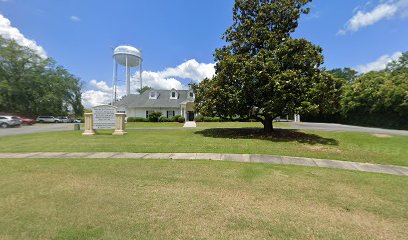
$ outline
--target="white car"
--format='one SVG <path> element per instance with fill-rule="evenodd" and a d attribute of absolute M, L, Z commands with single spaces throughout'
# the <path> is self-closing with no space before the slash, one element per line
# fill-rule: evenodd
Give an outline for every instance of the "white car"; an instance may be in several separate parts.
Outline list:
<path fill-rule="evenodd" d="M 36 122 L 39 123 L 61 123 L 62 121 L 58 118 L 51 116 L 39 116 L 38 118 L 37 116 Z"/>
<path fill-rule="evenodd" d="M 14 116 L 0 116 L 0 127 L 2 128 L 13 127 L 17 127 L 21 126 L 21 122 L 18 117 Z"/>

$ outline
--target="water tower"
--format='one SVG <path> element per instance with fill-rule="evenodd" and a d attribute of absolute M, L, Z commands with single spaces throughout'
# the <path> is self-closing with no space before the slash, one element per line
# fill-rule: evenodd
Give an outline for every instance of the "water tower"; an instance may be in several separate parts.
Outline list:
<path fill-rule="evenodd" d="M 125 67 L 126 75 L 126 95 L 130 95 L 130 89 L 131 69 L 139 67 L 140 88 L 142 88 L 142 64 L 143 60 L 142 58 L 142 54 L 140 50 L 134 47 L 126 45 L 116 47 L 114 50 L 113 59 L 114 68 L 113 72 L 113 102 L 117 102 L 117 96 L 118 74 L 118 65 Z"/>

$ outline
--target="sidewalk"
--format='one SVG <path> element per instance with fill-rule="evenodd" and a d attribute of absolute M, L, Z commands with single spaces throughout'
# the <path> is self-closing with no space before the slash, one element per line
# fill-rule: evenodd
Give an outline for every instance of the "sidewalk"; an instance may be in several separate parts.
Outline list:
<path fill-rule="evenodd" d="M 31 158 L 85 158 L 107 158 L 116 159 L 120 158 L 135 159 L 166 159 L 189 160 L 216 160 L 240 162 L 248 162 L 277 164 L 306 166 L 341 169 L 377 173 L 382 173 L 403 176 L 408 176 L 408 167 L 389 165 L 385 165 L 365 163 L 318 159 L 295 157 L 249 154 L 231 154 L 209 153 L 138 153 L 116 152 L 62 152 L 39 152 L 35 153 L 0 153 L 0 159 Z"/>
<path fill-rule="evenodd" d="M 196 128 L 196 122 L 190 121 L 187 122 L 186 121 L 183 127 L 186 128 Z"/>

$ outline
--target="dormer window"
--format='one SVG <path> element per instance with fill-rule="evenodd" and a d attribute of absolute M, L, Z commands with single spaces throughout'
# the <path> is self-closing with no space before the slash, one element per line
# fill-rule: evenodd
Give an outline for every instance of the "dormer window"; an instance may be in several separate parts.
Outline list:
<path fill-rule="evenodd" d="M 175 90 L 172 90 L 170 93 L 170 99 L 177 99 L 178 98 L 177 93 Z"/>
<path fill-rule="evenodd" d="M 158 97 L 158 93 L 155 91 L 151 91 L 149 95 L 149 99 L 157 99 Z"/>
<path fill-rule="evenodd" d="M 190 98 L 194 98 L 194 93 L 191 91 L 188 93 Z"/>

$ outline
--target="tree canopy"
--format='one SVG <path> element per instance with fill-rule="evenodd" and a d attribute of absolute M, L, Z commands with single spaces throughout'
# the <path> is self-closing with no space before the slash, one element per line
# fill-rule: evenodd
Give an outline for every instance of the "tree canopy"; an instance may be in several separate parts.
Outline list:
<path fill-rule="evenodd" d="M 70 73 L 64 68 L 58 65 L 51 59 L 43 59 L 37 54 L 29 48 L 18 45 L 15 41 L 6 39 L 0 37 L 0 112 L 14 113 L 29 116 L 36 116 L 44 114 L 61 115 L 67 115 L 68 112 L 72 112 L 78 116 L 83 114 L 83 107 L 81 101 L 81 83 L 79 79 Z"/>
<path fill-rule="evenodd" d="M 144 92 L 152 90 L 152 88 L 148 86 L 144 86 L 140 89 L 137 89 L 137 92 L 140 94 L 144 93 Z"/>
<path fill-rule="evenodd" d="M 272 120 L 279 116 L 295 112 L 324 111 L 326 105 L 338 105 L 341 91 L 342 81 L 325 72 L 320 66 L 323 62 L 322 48 L 304 39 L 294 39 L 291 35 L 297 27 L 301 14 L 307 14 L 310 10 L 305 6 L 312 0 L 256 0 L 250 1 L 236 0 L 233 10 L 233 24 L 226 31 L 223 37 L 228 44 L 215 51 L 216 73 L 212 79 L 205 79 L 198 85 L 192 86 L 196 92 L 196 111 L 209 116 L 231 117 L 236 115 L 254 118 L 263 123 L 265 133 L 273 130 Z"/>

